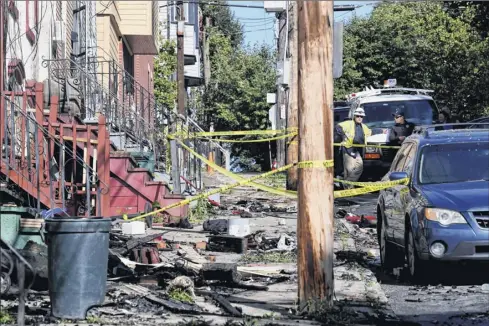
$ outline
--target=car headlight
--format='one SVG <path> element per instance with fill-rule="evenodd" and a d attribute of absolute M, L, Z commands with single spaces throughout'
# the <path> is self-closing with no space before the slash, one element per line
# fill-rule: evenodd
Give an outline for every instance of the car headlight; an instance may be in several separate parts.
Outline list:
<path fill-rule="evenodd" d="M 425 208 L 425 217 L 429 220 L 438 222 L 443 225 L 460 224 L 467 224 L 467 222 L 463 216 L 458 212 L 449 210 L 433 208 Z"/>

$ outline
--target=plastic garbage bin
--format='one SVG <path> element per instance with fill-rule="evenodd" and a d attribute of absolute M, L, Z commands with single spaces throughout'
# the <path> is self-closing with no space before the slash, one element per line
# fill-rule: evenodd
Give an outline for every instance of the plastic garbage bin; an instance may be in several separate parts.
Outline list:
<path fill-rule="evenodd" d="M 45 227 L 46 231 L 46 242 L 48 246 L 48 267 L 49 291 L 52 315 L 59 318 L 74 319 L 85 319 L 87 310 L 95 306 L 101 305 L 104 301 L 106 290 L 108 260 L 109 234 L 111 227 L 111 219 L 46 219 Z"/>

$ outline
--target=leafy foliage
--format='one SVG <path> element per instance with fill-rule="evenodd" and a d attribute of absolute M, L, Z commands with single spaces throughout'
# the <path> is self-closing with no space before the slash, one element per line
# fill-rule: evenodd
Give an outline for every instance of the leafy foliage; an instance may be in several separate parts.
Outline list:
<path fill-rule="evenodd" d="M 223 5 L 211 5 L 201 2 L 199 2 L 204 17 L 209 17 L 211 20 L 211 24 L 216 27 L 217 31 L 228 36 L 232 44 L 233 48 L 241 46 L 244 38 L 243 33 L 243 28 L 241 24 L 235 17 L 230 8 L 230 7 Z M 219 2 L 225 5 L 227 1 L 219 0 L 215 2 Z"/>
<path fill-rule="evenodd" d="M 440 3 L 428 2 L 417 3 L 384 3 L 377 6 L 369 17 L 364 18 L 354 17 L 346 27 L 344 57 L 344 75 L 335 83 L 335 94 L 338 98 L 364 87 L 377 84 L 388 78 L 396 78 L 400 86 L 434 89 L 437 102 L 447 105 L 458 114 L 463 114 L 466 119 L 475 117 L 483 113 L 489 106 L 489 97 L 484 90 L 489 80 L 489 66 L 486 60 L 482 60 L 489 52 L 488 43 L 472 25 L 476 12 L 476 8 L 468 7 L 456 17 L 448 13 Z"/>
<path fill-rule="evenodd" d="M 156 101 L 163 106 L 167 108 L 173 109 L 175 105 L 177 97 L 177 84 L 176 80 L 171 80 L 170 77 L 175 73 L 177 65 L 177 60 L 176 45 L 174 41 L 168 40 L 162 40 L 160 47 L 159 52 L 154 61 L 154 92 Z"/>
<path fill-rule="evenodd" d="M 201 5 L 205 17 L 207 15 L 212 18 L 213 26 L 206 26 L 206 32 L 208 37 L 211 66 L 211 78 L 208 86 L 204 90 L 201 97 L 200 121 L 207 129 L 212 121 L 216 131 L 233 130 L 267 129 L 269 125 L 268 116 L 269 106 L 266 102 L 266 94 L 275 91 L 275 58 L 273 49 L 266 45 L 246 46 L 242 44 L 243 37 L 241 24 L 234 18 L 228 7 Z M 255 157 L 258 164 L 266 166 L 265 162 L 268 156 L 268 143 L 261 143 L 257 144 L 233 144 L 234 155 Z"/>
<path fill-rule="evenodd" d="M 471 10 L 474 10 L 474 14 L 470 22 L 473 27 L 478 30 L 482 38 L 487 38 L 489 31 L 489 3 L 486 1 L 459 1 L 455 2 L 449 1 L 445 1 L 444 6 L 449 14 L 453 17 L 461 17 L 467 8 L 471 8 Z"/>

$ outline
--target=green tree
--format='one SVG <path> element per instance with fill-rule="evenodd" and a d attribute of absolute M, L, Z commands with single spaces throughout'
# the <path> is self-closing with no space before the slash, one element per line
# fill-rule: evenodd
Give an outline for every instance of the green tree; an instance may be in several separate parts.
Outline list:
<path fill-rule="evenodd" d="M 211 26 L 214 26 L 217 30 L 219 32 L 228 36 L 230 40 L 233 47 L 238 47 L 242 45 L 243 39 L 243 28 L 241 24 L 235 17 L 233 13 L 227 5 L 226 7 L 226 1 L 220 0 L 216 1 L 223 5 L 210 5 L 203 2 L 199 3 L 204 19 L 204 23 L 207 16 L 211 19 Z"/>
<path fill-rule="evenodd" d="M 202 100 L 203 108 L 201 112 L 207 123 L 213 122 L 216 130 L 242 130 L 265 129 L 269 126 L 268 116 L 269 106 L 266 101 L 266 94 L 275 90 L 275 57 L 271 48 L 265 45 L 258 46 L 238 47 L 233 47 L 231 38 L 221 33 L 218 28 L 213 27 L 209 30 L 210 36 L 211 80 L 203 93 Z M 256 158 L 257 162 L 267 166 L 268 143 L 256 144 L 235 144 L 232 149 L 235 155 L 247 154 Z"/>
<path fill-rule="evenodd" d="M 370 16 L 365 18 L 354 17 L 346 27 L 345 46 L 344 75 L 335 83 L 335 96 L 340 97 L 369 85 L 375 85 L 389 78 L 396 78 L 401 86 L 433 89 L 437 100 L 445 103 L 454 110 L 464 114 L 466 118 L 471 118 L 480 114 L 488 107 L 489 99 L 483 90 L 488 81 L 489 71 L 487 61 L 481 60 L 488 51 L 488 43 L 471 24 L 475 13 L 474 9 L 468 8 L 458 17 L 451 16 L 440 3 L 424 2 L 422 3 L 384 3 L 375 8 Z"/>
<path fill-rule="evenodd" d="M 155 144 L 158 155 L 169 157 L 169 143 L 165 135 L 169 133 L 168 126 L 163 123 L 166 119 L 169 121 L 167 113 L 175 108 L 177 96 L 177 82 L 170 77 L 175 73 L 177 65 L 176 45 L 174 41 L 166 40 L 160 40 L 160 45 L 158 53 L 154 60 L 154 73 L 153 77 L 154 83 L 155 111 L 155 128 L 160 131 L 156 135 Z M 170 170 L 168 165 L 165 170 Z"/>
<path fill-rule="evenodd" d="M 176 46 L 174 41 L 168 40 L 162 40 L 161 43 L 158 54 L 155 58 L 154 63 L 154 91 L 155 99 L 158 104 L 166 109 L 173 109 L 177 98 L 177 84 L 176 80 L 172 80 L 171 77 L 176 71 L 177 63 Z"/>

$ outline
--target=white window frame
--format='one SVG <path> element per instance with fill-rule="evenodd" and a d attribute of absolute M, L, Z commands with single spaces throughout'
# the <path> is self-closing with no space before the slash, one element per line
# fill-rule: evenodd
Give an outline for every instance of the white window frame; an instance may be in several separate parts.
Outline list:
<path fill-rule="evenodd" d="M 178 22 L 177 21 L 176 12 L 177 14 L 177 1 L 174 1 L 172 5 L 171 4 L 170 17 L 170 21 L 174 23 Z M 185 23 L 189 23 L 189 14 L 188 16 L 189 9 L 189 5 L 188 1 L 183 3 L 184 9 Z"/>

